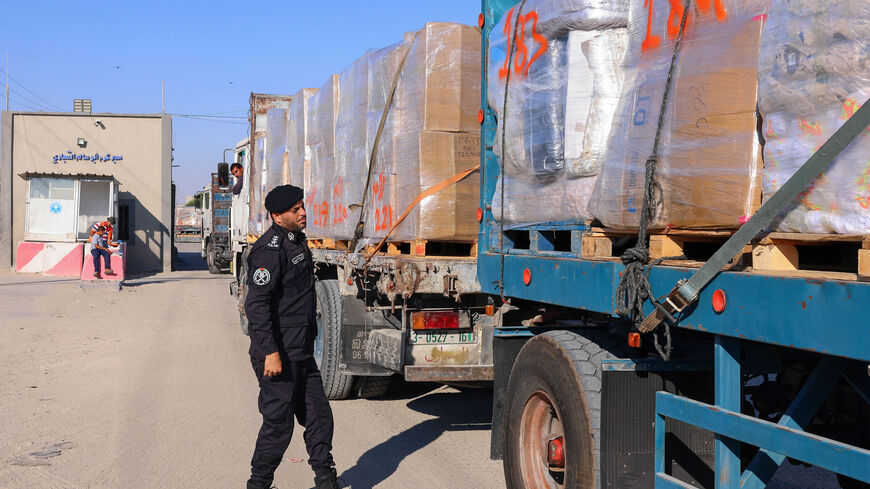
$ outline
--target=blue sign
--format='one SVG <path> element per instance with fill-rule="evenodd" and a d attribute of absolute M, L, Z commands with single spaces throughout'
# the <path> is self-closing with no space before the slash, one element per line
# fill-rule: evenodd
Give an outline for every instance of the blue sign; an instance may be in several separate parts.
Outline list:
<path fill-rule="evenodd" d="M 119 155 L 113 155 L 109 153 L 102 154 L 96 153 L 92 155 L 84 154 L 77 154 L 67 150 L 65 153 L 54 155 L 53 160 L 54 165 L 60 162 L 75 161 L 89 161 L 95 164 L 99 162 L 111 162 L 116 163 L 123 160 L 123 156 Z"/>
<path fill-rule="evenodd" d="M 61 204 L 60 203 L 55 201 L 51 203 L 49 209 L 50 213 L 54 214 L 58 214 L 62 212 L 63 208 Z"/>

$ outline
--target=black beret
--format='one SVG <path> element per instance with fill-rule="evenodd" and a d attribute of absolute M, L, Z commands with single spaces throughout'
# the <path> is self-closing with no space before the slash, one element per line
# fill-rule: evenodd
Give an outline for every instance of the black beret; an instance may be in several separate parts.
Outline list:
<path fill-rule="evenodd" d="M 304 193 L 301 188 L 291 185 L 282 185 L 274 188 L 269 192 L 265 198 L 264 204 L 267 211 L 275 213 L 283 212 L 290 208 L 297 202 L 304 199 Z"/>

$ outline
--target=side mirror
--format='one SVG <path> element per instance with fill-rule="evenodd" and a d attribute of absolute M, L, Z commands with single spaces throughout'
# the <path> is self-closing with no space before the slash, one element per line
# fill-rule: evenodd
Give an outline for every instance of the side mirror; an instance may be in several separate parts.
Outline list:
<path fill-rule="evenodd" d="M 219 188 L 225 190 L 229 188 L 229 164 L 225 163 L 218 163 L 217 167 L 218 183 Z"/>

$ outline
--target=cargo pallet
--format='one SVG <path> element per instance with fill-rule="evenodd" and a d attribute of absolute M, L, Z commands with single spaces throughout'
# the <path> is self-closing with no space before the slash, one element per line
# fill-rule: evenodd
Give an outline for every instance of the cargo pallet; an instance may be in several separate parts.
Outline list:
<path fill-rule="evenodd" d="M 418 239 L 416 240 L 406 240 L 388 241 L 378 252 L 382 254 L 393 255 L 404 255 L 420 257 L 475 257 L 477 253 L 477 241 L 451 241 Z M 341 250 L 350 251 L 351 240 L 341 240 L 326 238 L 308 239 L 309 247 L 313 249 Z M 366 247 L 367 254 L 373 254 L 375 246 L 370 245 Z"/>
<path fill-rule="evenodd" d="M 870 280 L 870 235 L 811 234 L 772 232 L 755 240 L 733 259 L 727 270 L 756 273 L 792 275 L 839 280 Z M 734 230 L 691 230 L 670 229 L 661 231 L 652 231 L 649 237 L 650 260 L 662 260 L 660 264 L 668 266 L 701 267 L 713 252 L 733 234 Z M 582 234 L 582 258 L 594 260 L 618 260 L 621 253 L 636 242 L 636 232 L 595 227 Z"/>

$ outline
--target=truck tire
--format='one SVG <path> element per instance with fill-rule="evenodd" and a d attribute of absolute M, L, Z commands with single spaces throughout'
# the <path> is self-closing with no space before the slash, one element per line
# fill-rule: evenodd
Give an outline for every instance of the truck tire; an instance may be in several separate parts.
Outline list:
<path fill-rule="evenodd" d="M 216 262 L 213 241 L 209 240 L 207 243 L 206 252 L 206 259 L 208 267 L 209 274 L 220 274 L 221 270 Z"/>
<path fill-rule="evenodd" d="M 541 489 L 553 487 L 568 489 L 595 489 L 600 487 L 599 453 L 600 448 L 601 364 L 602 359 L 621 357 L 622 342 L 618 337 L 599 330 L 581 330 L 580 332 L 554 331 L 541 334 L 529 340 L 520 351 L 511 372 L 506 394 L 504 462 L 503 466 L 508 489 Z M 547 460 L 552 439 L 561 439 L 562 467 L 552 468 Z"/>
<path fill-rule="evenodd" d="M 361 398 L 365 399 L 382 397 L 386 394 L 390 384 L 391 376 L 357 376 L 354 385 L 354 392 L 357 398 Z"/>
<path fill-rule="evenodd" d="M 315 343 L 315 358 L 320 369 L 327 398 L 331 400 L 339 400 L 348 398 L 352 392 L 354 376 L 341 373 L 339 369 L 341 321 L 342 313 L 341 296 L 337 280 L 320 280 L 315 283 L 315 289 L 317 300 L 317 320 L 318 334 Z"/>
<path fill-rule="evenodd" d="M 239 284 L 238 297 L 237 296 L 241 330 L 245 336 L 249 336 L 249 321 L 246 315 L 244 307 L 248 284 L 248 269 L 247 260 L 249 249 L 247 247 L 243 253 L 242 253 L 237 266 L 239 266 L 238 277 Z"/>

